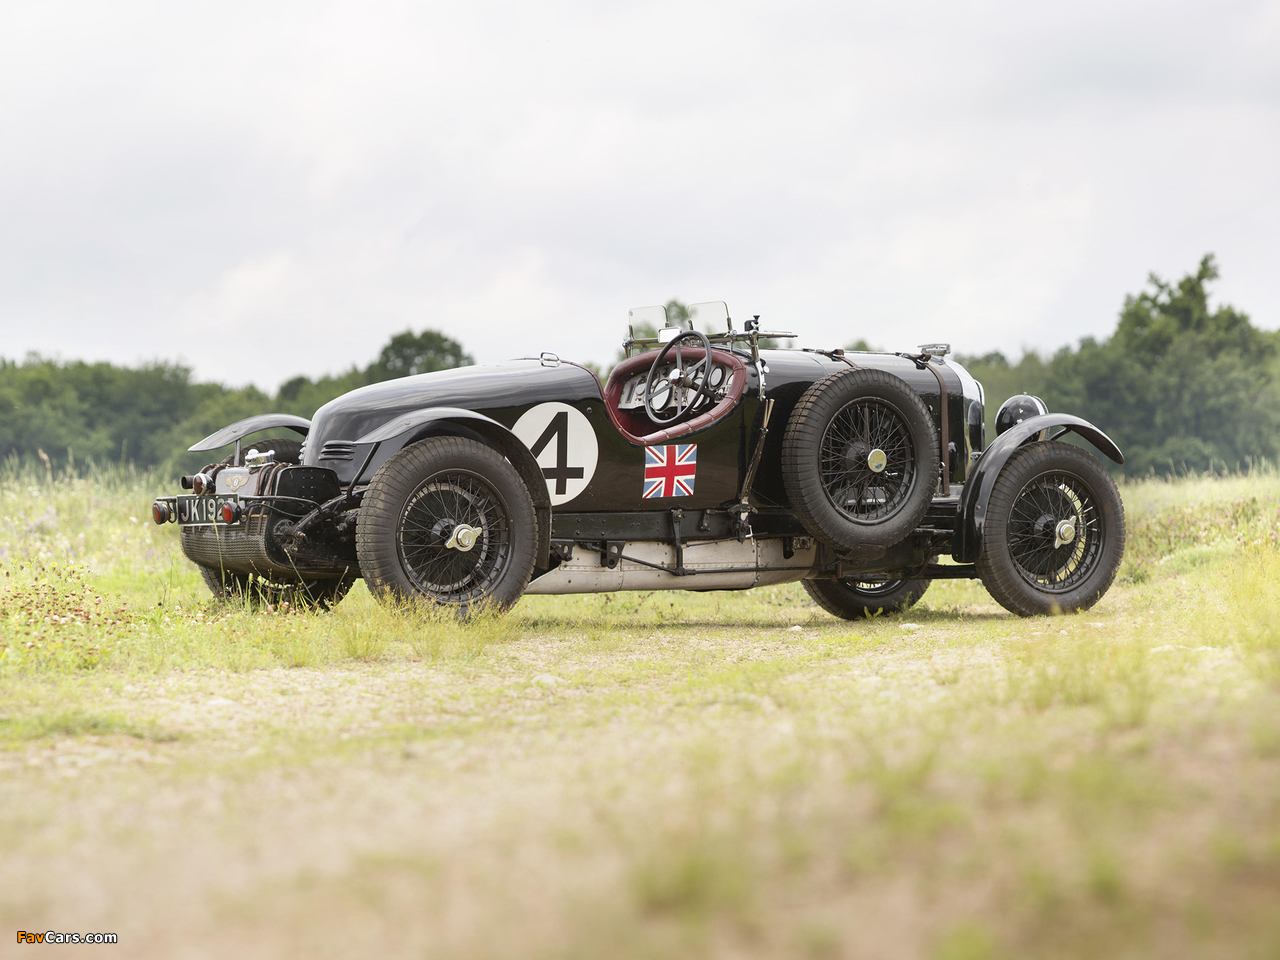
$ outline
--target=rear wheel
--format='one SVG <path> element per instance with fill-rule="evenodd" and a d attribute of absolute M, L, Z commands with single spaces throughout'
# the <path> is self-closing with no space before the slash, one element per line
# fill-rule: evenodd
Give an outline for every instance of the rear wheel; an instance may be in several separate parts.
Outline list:
<path fill-rule="evenodd" d="M 522 595 L 531 575 L 536 551 L 536 522 L 532 498 L 515 468 L 500 453 L 477 441 L 455 437 L 434 437 L 417 442 L 395 454 L 380 468 L 367 489 L 357 519 L 357 549 L 361 570 L 373 594 L 380 598 L 425 599 L 467 615 L 480 606 L 509 607 Z"/>
<path fill-rule="evenodd" d="M 818 605 L 835 616 L 850 620 L 899 613 L 911 607 L 924 595 L 930 584 L 931 580 L 898 580 L 878 583 L 848 580 L 804 580 L 801 584 Z"/>
<path fill-rule="evenodd" d="M 1059 442 L 1035 442 L 1016 451 L 1000 472 L 992 491 L 984 525 L 982 550 L 976 570 L 992 596 L 1007 609 L 1023 617 L 1088 609 L 1103 596 L 1113 581 L 1122 558 L 1126 536 L 1123 505 L 1116 484 L 1098 460 L 1082 448 Z"/>

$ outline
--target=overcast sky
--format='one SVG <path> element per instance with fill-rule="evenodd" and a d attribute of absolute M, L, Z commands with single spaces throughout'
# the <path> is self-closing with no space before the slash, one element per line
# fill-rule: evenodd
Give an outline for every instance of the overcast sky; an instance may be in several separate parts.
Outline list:
<path fill-rule="evenodd" d="M 40 354 L 124 363 L 181 358 L 203 379 L 265 387 L 368 363 L 394 332 L 433 327 L 459 340 L 481 363 L 550 349 L 569 359 L 608 361 L 625 332 L 628 307 L 668 300 L 726 300 L 737 322 L 756 312 L 812 346 L 838 346 L 860 337 L 894 350 L 946 339 L 962 352 L 1044 350 L 1111 331 L 1125 294 L 1139 291 L 1149 271 L 1177 278 L 1213 250 L 1224 275 L 1213 292 L 1271 330 L 1280 320 L 1280 2 L 898 2 L 501 2 L 431 3 L 41 2 L 0 7 L 0 356 Z"/>

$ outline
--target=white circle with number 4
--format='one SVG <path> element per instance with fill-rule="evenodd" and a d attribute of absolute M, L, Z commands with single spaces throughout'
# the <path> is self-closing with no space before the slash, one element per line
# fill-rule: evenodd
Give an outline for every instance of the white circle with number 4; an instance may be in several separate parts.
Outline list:
<path fill-rule="evenodd" d="M 559 505 L 572 500 L 587 487 L 595 471 L 598 458 L 598 444 L 594 430 L 586 416 L 575 407 L 561 402 L 546 402 L 532 407 L 521 416 L 513 428 L 515 435 L 529 448 L 542 471 L 552 504 Z"/>

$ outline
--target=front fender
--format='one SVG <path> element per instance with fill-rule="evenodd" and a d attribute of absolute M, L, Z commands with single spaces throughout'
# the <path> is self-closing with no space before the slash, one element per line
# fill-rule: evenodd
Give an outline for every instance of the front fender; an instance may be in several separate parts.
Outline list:
<path fill-rule="evenodd" d="M 408 445 L 429 436 L 458 435 L 481 440 L 499 451 L 517 470 L 531 495 L 538 521 L 538 541 L 537 566 L 544 568 L 549 564 L 551 519 L 551 501 L 543 473 L 529 449 L 506 427 L 491 418 L 464 408 L 452 407 L 430 407 L 398 415 L 355 440 L 354 461 L 361 466 L 352 483 L 367 483 L 386 460 Z"/>
<path fill-rule="evenodd" d="M 219 449 L 253 433 L 278 427 L 284 427 L 306 436 L 309 431 L 311 423 L 307 418 L 279 413 L 255 415 L 239 421 L 217 431 L 189 448 L 189 452 L 201 452 Z"/>
<path fill-rule="evenodd" d="M 1049 413 L 1022 421 L 1007 430 L 989 445 L 971 472 L 957 508 L 957 518 L 952 556 L 959 563 L 975 563 L 981 553 L 985 517 L 991 494 L 1000 472 L 1015 451 L 1042 431 L 1061 427 L 1060 433 L 1073 432 L 1085 438 L 1100 451 L 1118 464 L 1124 464 L 1124 457 L 1118 446 L 1101 430 L 1086 420 L 1067 414 Z"/>

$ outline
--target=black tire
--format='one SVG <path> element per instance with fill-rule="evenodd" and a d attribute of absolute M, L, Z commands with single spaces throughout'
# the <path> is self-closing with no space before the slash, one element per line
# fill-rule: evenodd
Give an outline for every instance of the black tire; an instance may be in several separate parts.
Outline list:
<path fill-rule="evenodd" d="M 835 616 L 849 620 L 901 613 L 913 605 L 924 595 L 931 583 L 930 579 L 916 580 L 900 580 L 877 583 L 848 580 L 802 580 L 804 588 L 818 605 Z"/>
<path fill-rule="evenodd" d="M 379 598 L 422 599 L 453 608 L 463 617 L 477 607 L 490 606 L 505 610 L 522 596 L 532 573 L 536 550 L 536 519 L 531 496 L 515 468 L 498 452 L 480 442 L 458 437 L 433 437 L 415 443 L 395 454 L 381 467 L 367 488 L 357 519 L 357 552 L 361 570 L 372 593 Z M 465 548 L 464 527 L 472 530 L 475 545 Z"/>
<path fill-rule="evenodd" d="M 925 403 L 902 379 L 880 370 L 852 369 L 821 378 L 805 391 L 789 419 L 783 439 L 783 474 L 786 491 L 795 513 L 814 536 L 835 547 L 849 549 L 868 545 L 889 546 L 905 538 L 919 524 L 930 504 L 940 476 L 937 431 Z M 877 450 L 885 455 L 878 471 L 871 460 Z"/>
<path fill-rule="evenodd" d="M 1005 608 L 1024 617 L 1088 609 L 1105 594 L 1115 577 L 1123 555 L 1126 536 L 1124 509 L 1116 484 L 1100 462 L 1084 449 L 1059 442 L 1035 442 L 1016 451 L 998 475 L 987 509 L 977 570 L 988 591 Z M 1059 526 L 1066 521 L 1072 525 L 1069 541 Z"/>
<path fill-rule="evenodd" d="M 287 601 L 293 606 L 306 609 L 330 610 L 343 599 L 355 582 L 352 576 L 337 578 L 313 579 L 292 583 L 279 583 L 267 581 L 250 574 L 198 565 L 203 579 L 216 599 L 229 601 L 247 599 L 252 606 L 278 605 Z"/>

